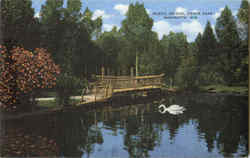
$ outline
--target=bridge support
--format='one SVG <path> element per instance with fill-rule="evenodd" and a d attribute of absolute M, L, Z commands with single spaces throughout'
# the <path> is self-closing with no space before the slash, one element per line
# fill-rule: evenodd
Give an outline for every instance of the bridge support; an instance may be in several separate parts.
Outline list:
<path fill-rule="evenodd" d="M 102 65 L 101 70 L 102 80 L 103 80 L 105 73 L 105 69 Z"/>

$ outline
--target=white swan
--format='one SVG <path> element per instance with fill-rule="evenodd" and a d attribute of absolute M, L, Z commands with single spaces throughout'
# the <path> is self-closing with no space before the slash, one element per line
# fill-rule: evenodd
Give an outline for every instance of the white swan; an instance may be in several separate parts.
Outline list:
<path fill-rule="evenodd" d="M 182 114 L 186 109 L 185 108 L 178 105 L 172 105 L 168 107 L 167 107 L 163 104 L 162 104 L 157 108 L 159 108 L 159 112 L 165 114 L 163 113 L 169 112 L 171 114 L 175 115 Z"/>

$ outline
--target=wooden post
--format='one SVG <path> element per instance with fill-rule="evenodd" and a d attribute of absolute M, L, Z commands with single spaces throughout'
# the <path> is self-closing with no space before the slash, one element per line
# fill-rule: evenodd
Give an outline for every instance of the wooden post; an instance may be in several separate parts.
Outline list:
<path fill-rule="evenodd" d="M 138 60 L 138 53 L 136 49 L 136 75 L 137 77 L 139 73 L 138 72 L 138 65 L 139 67 L 138 63 L 139 65 Z"/>
<path fill-rule="evenodd" d="M 136 88 L 137 81 L 136 78 L 137 77 L 133 78 L 133 86 L 135 90 Z"/>
<path fill-rule="evenodd" d="M 111 97 L 113 94 L 113 85 L 111 83 Z M 114 84 L 114 83 L 113 82 L 113 84 Z"/>
<path fill-rule="evenodd" d="M 111 97 L 112 95 L 112 80 L 109 81 L 108 93 L 108 97 Z"/>
<path fill-rule="evenodd" d="M 102 65 L 101 71 L 102 79 L 103 80 L 105 73 L 105 69 Z"/>
<path fill-rule="evenodd" d="M 97 84 L 95 84 L 95 103 L 96 101 L 97 89 Z"/>
<path fill-rule="evenodd" d="M 108 83 L 109 85 L 108 80 L 106 80 L 105 91 L 105 96 L 104 97 L 106 98 L 108 94 L 107 95 L 108 91 Z"/>
<path fill-rule="evenodd" d="M 130 69 L 131 83 L 131 87 L 133 87 L 134 79 L 133 81 L 134 74 L 134 70 L 132 66 Z"/>
<path fill-rule="evenodd" d="M 130 70 L 131 77 L 135 76 L 134 75 L 133 67 L 131 67 Z"/>

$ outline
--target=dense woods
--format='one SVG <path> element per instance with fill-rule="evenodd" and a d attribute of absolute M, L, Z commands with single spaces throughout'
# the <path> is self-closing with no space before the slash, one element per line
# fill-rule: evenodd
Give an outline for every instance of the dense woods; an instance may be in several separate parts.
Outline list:
<path fill-rule="evenodd" d="M 1 0 L 1 24 L 2 38 L 1 45 L 7 47 L 5 51 L 10 52 L 13 48 L 20 47 L 35 53 L 36 48 L 43 48 L 49 53 L 52 59 L 60 68 L 61 73 L 57 80 L 58 85 L 56 87 L 59 92 L 65 91 L 59 95 L 64 95 L 72 93 L 72 88 L 85 86 L 80 82 L 85 79 L 89 79 L 92 74 L 99 74 L 102 66 L 109 69 L 109 73 L 115 75 L 129 75 L 131 67 L 135 68 L 136 75 L 139 75 L 166 73 L 165 77 L 166 85 L 189 89 L 197 88 L 204 85 L 217 84 L 222 84 L 230 86 L 248 86 L 248 52 L 247 48 L 248 38 L 248 4 L 247 0 L 242 0 L 240 8 L 236 17 L 233 16 L 230 8 L 226 6 L 216 21 L 215 31 L 213 31 L 210 21 L 207 22 L 204 32 L 198 34 L 194 42 L 188 42 L 186 34 L 179 32 L 171 32 L 160 40 L 157 33 L 152 30 L 153 20 L 147 12 L 143 4 L 138 2 L 129 5 L 129 8 L 125 18 L 121 23 L 121 29 L 115 27 L 109 32 L 102 32 L 102 18 L 100 17 L 93 19 L 93 12 L 88 7 L 83 11 L 81 10 L 83 6 L 81 0 L 68 0 L 65 8 L 63 5 L 64 0 L 48 0 L 42 5 L 39 17 L 35 17 L 35 13 L 33 8 L 31 0 Z"/>

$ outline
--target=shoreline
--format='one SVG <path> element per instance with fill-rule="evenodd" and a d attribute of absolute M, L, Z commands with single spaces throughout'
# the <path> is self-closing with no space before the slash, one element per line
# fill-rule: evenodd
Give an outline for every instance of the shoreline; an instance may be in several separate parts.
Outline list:
<path fill-rule="evenodd" d="M 91 102 L 86 104 L 78 105 L 73 105 L 61 107 L 51 107 L 53 108 L 48 107 L 36 106 L 36 110 L 35 110 L 31 112 L 10 113 L 7 113 L 1 112 L 0 120 L 2 121 L 16 119 L 20 119 L 24 117 L 34 116 L 41 115 L 51 114 L 61 112 L 66 112 L 72 110 L 87 108 L 88 110 L 89 106 L 92 106 L 93 108 L 98 107 L 98 104 L 105 104 L 110 102 L 108 101 L 98 101 L 96 102 Z M 179 91 L 175 89 L 165 89 L 165 88 L 161 91 L 163 92 L 163 96 L 172 95 L 181 95 L 185 94 L 190 95 L 199 93 L 200 94 L 216 96 L 243 96 L 247 97 L 248 95 L 248 93 L 243 93 L 229 92 L 225 92 L 197 91 Z M 50 99 L 46 99 L 42 98 L 41 101 L 47 101 L 52 99 L 54 99 L 50 97 Z M 74 95 L 73 98 L 75 97 Z"/>

